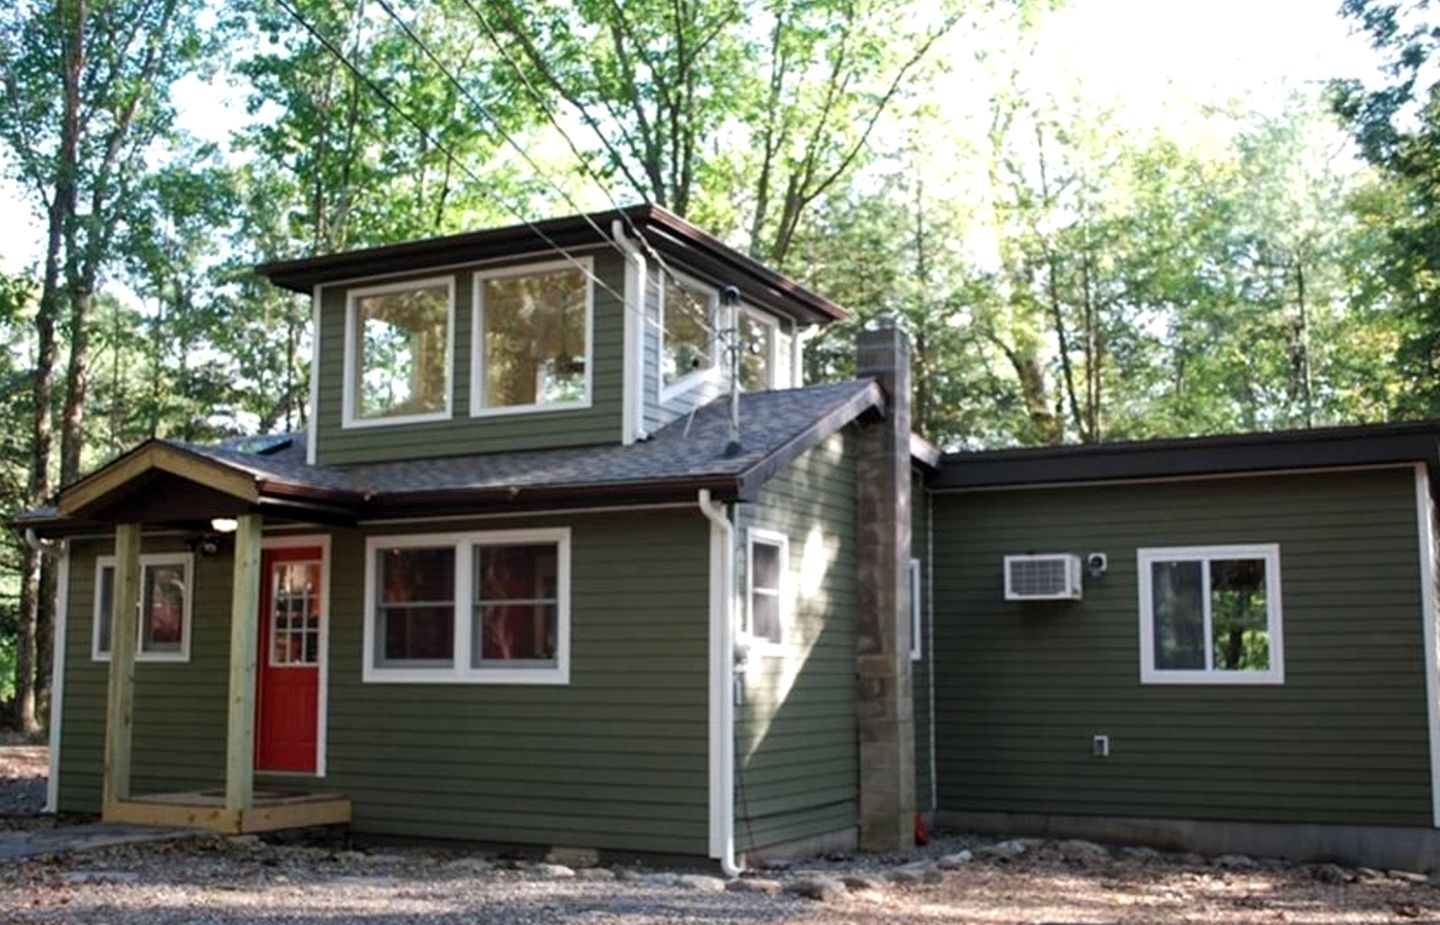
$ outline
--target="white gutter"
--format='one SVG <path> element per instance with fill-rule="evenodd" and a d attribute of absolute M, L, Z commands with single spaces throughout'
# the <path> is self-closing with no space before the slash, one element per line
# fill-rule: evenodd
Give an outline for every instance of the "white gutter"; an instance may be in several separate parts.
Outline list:
<path fill-rule="evenodd" d="M 625 343 L 623 368 L 626 400 L 622 404 L 622 442 L 625 446 L 648 437 L 644 429 L 644 355 L 647 314 L 646 297 L 648 286 L 648 273 L 646 256 L 634 240 L 626 235 L 622 221 L 618 218 L 612 221 L 612 237 L 626 255 L 628 263 L 624 283 L 624 298 L 626 310 L 624 318 Z"/>
<path fill-rule="evenodd" d="M 709 655 L 710 661 L 709 723 L 710 743 L 709 789 L 710 797 L 710 854 L 719 860 L 724 874 L 732 879 L 743 872 L 735 858 L 734 819 L 734 681 L 735 677 L 734 602 L 734 527 L 728 517 L 725 505 L 713 501 L 709 490 L 701 489 L 698 494 L 699 509 L 711 523 L 710 540 Z"/>

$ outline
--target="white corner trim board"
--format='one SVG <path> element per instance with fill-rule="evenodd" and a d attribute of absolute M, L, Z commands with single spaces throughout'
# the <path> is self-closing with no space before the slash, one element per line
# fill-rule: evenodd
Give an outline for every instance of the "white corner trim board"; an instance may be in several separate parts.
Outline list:
<path fill-rule="evenodd" d="M 55 617 L 52 654 L 50 718 L 49 723 L 49 768 L 44 812 L 53 814 L 58 812 L 64 688 L 66 659 L 66 646 L 71 554 L 68 541 L 62 541 L 57 574 L 57 589 L 55 601 Z"/>
<path fill-rule="evenodd" d="M 1440 658 L 1437 654 L 1440 636 L 1437 632 L 1436 589 L 1437 576 L 1435 507 L 1431 497 L 1429 478 L 1425 464 L 1415 464 L 1415 489 L 1419 555 L 1421 604 L 1425 673 L 1427 718 L 1431 779 L 1432 825 L 1440 829 L 1440 700 Z"/>

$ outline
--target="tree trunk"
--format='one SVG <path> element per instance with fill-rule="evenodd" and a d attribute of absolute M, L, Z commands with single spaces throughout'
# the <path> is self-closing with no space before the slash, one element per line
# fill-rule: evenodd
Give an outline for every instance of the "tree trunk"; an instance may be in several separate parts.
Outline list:
<path fill-rule="evenodd" d="M 76 177 L 79 124 L 80 78 L 84 63 L 85 29 L 88 16 L 86 0 L 76 0 L 73 6 L 74 21 L 62 51 L 63 106 L 60 144 L 57 157 L 55 190 L 47 213 L 47 240 L 41 295 L 35 320 L 37 340 L 36 363 L 32 383 L 31 458 L 26 500 L 29 507 L 43 505 L 52 491 L 50 468 L 53 446 L 52 408 L 57 357 L 56 328 L 60 303 L 61 247 L 65 230 L 74 219 L 77 192 Z M 40 552 L 26 543 L 22 564 L 15 711 L 16 724 L 25 732 L 35 732 L 39 727 L 36 711 L 37 694 L 38 628 L 48 608 L 41 605 L 45 585 Z"/>
<path fill-rule="evenodd" d="M 62 418 L 60 484 L 66 486 L 79 478 L 81 464 L 81 453 L 84 442 L 84 419 L 88 388 L 90 359 L 89 346 L 91 319 L 94 304 L 93 279 L 81 279 L 72 288 L 70 295 L 70 349 L 67 369 L 66 392 Z"/>

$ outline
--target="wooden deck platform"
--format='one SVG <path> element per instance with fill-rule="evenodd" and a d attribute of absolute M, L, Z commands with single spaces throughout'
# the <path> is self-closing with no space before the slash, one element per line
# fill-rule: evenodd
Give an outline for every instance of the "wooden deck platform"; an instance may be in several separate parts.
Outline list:
<path fill-rule="evenodd" d="M 103 822 L 195 829 L 228 834 L 254 833 L 350 823 L 352 802 L 338 794 L 291 792 L 272 790 L 255 790 L 252 808 L 241 810 L 226 809 L 224 790 L 213 790 L 141 795 L 105 804 L 102 816 Z"/>

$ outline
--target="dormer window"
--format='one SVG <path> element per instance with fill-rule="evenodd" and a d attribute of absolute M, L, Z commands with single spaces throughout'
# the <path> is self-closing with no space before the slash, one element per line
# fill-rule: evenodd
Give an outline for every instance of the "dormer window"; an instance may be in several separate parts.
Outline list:
<path fill-rule="evenodd" d="M 569 407 L 589 407 L 591 390 L 592 307 L 591 262 L 588 258 L 577 263 L 568 261 L 479 273 L 475 278 L 474 352 L 471 387 L 471 414 L 477 416 L 531 410 L 556 410 Z"/>
<path fill-rule="evenodd" d="M 448 277 L 351 290 L 348 297 L 344 413 L 346 427 L 447 419 L 450 414 L 453 327 L 453 283 Z"/>
<path fill-rule="evenodd" d="M 709 375 L 716 368 L 718 352 L 715 348 L 714 332 L 717 328 L 718 296 L 714 290 L 688 280 L 681 282 L 667 274 L 662 289 L 661 319 L 662 333 L 662 386 L 670 393 L 680 392 Z"/>
<path fill-rule="evenodd" d="M 779 322 L 773 317 L 747 308 L 742 309 L 739 320 L 739 328 L 741 348 L 740 371 L 740 383 L 743 390 L 748 392 L 770 390 L 781 386 L 777 374 L 781 363 L 778 352 L 779 336 Z"/>

